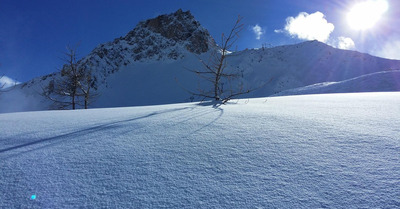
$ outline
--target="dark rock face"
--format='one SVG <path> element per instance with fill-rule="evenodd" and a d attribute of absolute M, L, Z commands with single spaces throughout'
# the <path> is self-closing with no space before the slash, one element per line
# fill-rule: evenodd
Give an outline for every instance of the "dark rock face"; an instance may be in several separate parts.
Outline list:
<path fill-rule="evenodd" d="M 202 28 L 199 22 L 195 20 L 192 14 L 188 11 L 184 12 L 180 9 L 173 14 L 165 15 L 161 15 L 153 19 L 150 19 L 139 23 L 137 27 L 126 35 L 124 39 L 133 42 L 141 42 L 137 39 L 145 39 L 150 37 L 151 41 L 155 41 L 154 35 L 152 39 L 152 33 L 156 33 L 169 40 L 169 44 L 175 45 L 176 44 L 185 42 L 186 49 L 193 53 L 199 54 L 208 51 L 210 43 L 211 45 L 215 44 L 209 33 L 206 29 Z M 147 45 L 152 44 L 149 42 L 144 43 Z"/>
<path fill-rule="evenodd" d="M 144 26 L 148 28 L 152 31 L 160 34 L 165 37 L 176 41 L 183 40 L 187 40 L 194 32 L 200 25 L 194 18 L 189 11 L 183 13 L 182 10 L 178 10 L 178 11 L 171 15 L 161 15 L 156 18 L 145 21 Z"/>

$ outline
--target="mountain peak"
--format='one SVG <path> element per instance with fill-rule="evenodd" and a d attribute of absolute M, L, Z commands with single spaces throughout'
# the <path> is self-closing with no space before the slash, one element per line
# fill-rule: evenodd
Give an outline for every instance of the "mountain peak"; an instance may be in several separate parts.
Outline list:
<path fill-rule="evenodd" d="M 197 30 L 200 26 L 199 22 L 195 20 L 193 16 L 190 11 L 184 12 L 180 9 L 174 13 L 165 15 L 161 15 L 155 18 L 151 19 L 145 21 L 140 23 L 139 25 L 148 29 L 153 32 L 161 34 L 162 36 L 176 41 L 181 40 L 185 40 L 191 36 L 193 32 Z"/>
<path fill-rule="evenodd" d="M 199 54 L 208 51 L 210 44 L 213 44 L 214 42 L 210 35 L 208 31 L 200 25 L 200 24 L 189 11 L 184 12 L 180 8 L 176 12 L 169 14 L 161 15 L 155 18 L 146 20 L 141 22 L 131 31 L 126 35 L 123 39 L 130 41 L 137 41 L 138 38 L 143 39 L 147 38 L 152 35 L 152 33 L 160 36 L 164 39 L 170 44 L 174 45 L 177 43 L 183 43 L 188 51 Z M 152 38 L 153 43 L 156 38 Z"/>
<path fill-rule="evenodd" d="M 111 74 L 119 70 L 122 66 L 126 66 L 133 62 L 149 60 L 176 60 L 184 58 L 187 52 L 192 53 L 199 54 L 207 52 L 211 48 L 216 45 L 213 39 L 205 28 L 204 29 L 188 10 L 185 12 L 180 9 L 173 13 L 159 16 L 155 18 L 139 22 L 136 27 L 132 30 L 124 37 L 117 38 L 113 41 L 102 44 L 95 48 L 89 55 L 79 62 L 83 66 L 90 68 L 96 69 L 96 71 L 101 72 L 96 78 L 104 82 L 108 74 Z"/>
<path fill-rule="evenodd" d="M 155 18 L 144 21 L 144 26 L 154 32 L 162 34 L 165 37 L 177 40 L 190 36 L 189 32 L 192 32 L 197 29 L 200 25 L 198 21 L 196 21 L 190 11 L 183 12 L 180 8 L 174 13 L 167 15 L 161 15 Z"/>

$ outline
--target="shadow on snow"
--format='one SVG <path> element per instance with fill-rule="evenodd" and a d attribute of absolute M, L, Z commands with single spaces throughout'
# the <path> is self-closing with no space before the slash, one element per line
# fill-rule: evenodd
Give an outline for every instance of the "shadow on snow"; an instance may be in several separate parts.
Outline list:
<path fill-rule="evenodd" d="M 144 119 L 158 115 L 180 111 L 188 109 L 194 109 L 194 107 L 185 107 L 183 108 L 178 108 L 160 111 L 153 112 L 149 114 L 142 116 L 130 119 L 118 121 L 91 127 L 69 133 L 64 134 L 52 137 L 42 139 L 18 145 L 2 149 L 0 149 L 0 154 L 12 151 L 37 145 L 41 147 L 34 148 L 16 153 L 14 155 L 33 151 L 38 149 L 42 149 L 46 147 L 56 145 L 56 142 L 60 142 L 69 139 L 78 137 L 83 135 L 87 135 L 99 131 L 103 131 L 111 129 L 115 129 L 121 126 L 121 124 Z M 220 111 L 220 114 L 214 119 L 212 121 L 193 131 L 188 135 L 193 134 L 211 125 L 219 119 L 223 114 L 223 109 L 219 107 L 220 104 L 213 102 L 205 102 L 197 105 L 204 106 L 212 106 L 216 110 Z M 211 113 L 209 110 L 205 112 L 200 112 L 193 114 L 189 117 L 177 123 L 173 126 L 181 124 L 194 119 L 205 115 Z M 41 144 L 45 144 L 41 146 Z"/>

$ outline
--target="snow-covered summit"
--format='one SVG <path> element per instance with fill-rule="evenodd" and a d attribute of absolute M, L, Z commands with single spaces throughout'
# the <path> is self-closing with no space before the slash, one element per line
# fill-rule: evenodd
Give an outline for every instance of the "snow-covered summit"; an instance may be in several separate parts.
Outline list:
<path fill-rule="evenodd" d="M 159 16 L 155 18 L 146 20 L 138 23 L 137 26 L 123 37 L 117 38 L 114 41 L 101 44 L 97 47 L 87 56 L 80 61 L 81 66 L 94 69 L 93 71 L 97 72 L 96 79 L 104 83 L 106 77 L 118 71 L 123 67 L 135 62 L 154 61 L 176 60 L 184 58 L 187 53 L 201 54 L 207 51 L 216 45 L 213 39 L 205 28 L 204 29 L 189 11 L 184 12 L 180 9 L 173 13 Z"/>
<path fill-rule="evenodd" d="M 137 26 L 124 37 L 120 40 L 125 40 L 129 43 L 135 44 L 140 42 L 141 39 L 147 39 L 142 46 L 159 44 L 161 48 L 174 46 L 177 44 L 183 44 L 188 51 L 198 54 L 208 51 L 210 44 L 215 44 L 208 31 L 200 25 L 200 24 L 189 11 L 184 12 L 180 9 L 174 13 L 166 15 L 161 15 L 155 18 L 140 22 Z M 163 38 L 167 41 L 166 45 L 160 42 L 159 38 Z M 162 37 L 157 37 L 159 35 Z"/>
<path fill-rule="evenodd" d="M 174 13 L 166 15 L 161 15 L 155 18 L 146 20 L 138 23 L 136 27 L 132 30 L 124 37 L 117 38 L 114 41 L 103 44 L 94 49 L 91 55 L 104 59 L 118 60 L 120 57 L 125 60 L 121 63 L 126 65 L 132 61 L 140 61 L 146 59 L 159 60 L 184 58 L 184 50 L 198 54 L 203 53 L 208 51 L 210 47 L 215 45 L 214 41 L 207 30 L 201 26 L 189 11 L 184 12 L 180 9 Z"/>

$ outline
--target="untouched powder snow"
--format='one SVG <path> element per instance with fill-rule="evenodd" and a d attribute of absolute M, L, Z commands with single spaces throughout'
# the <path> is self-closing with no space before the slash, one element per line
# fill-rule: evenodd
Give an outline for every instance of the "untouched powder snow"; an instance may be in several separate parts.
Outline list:
<path fill-rule="evenodd" d="M 0 208 L 311 208 L 400 208 L 400 93 L 369 93 L 293 96 L 233 101 L 229 104 L 220 106 L 192 103 L 168 105 L 70 111 L 50 111 L 0 114 Z"/>

